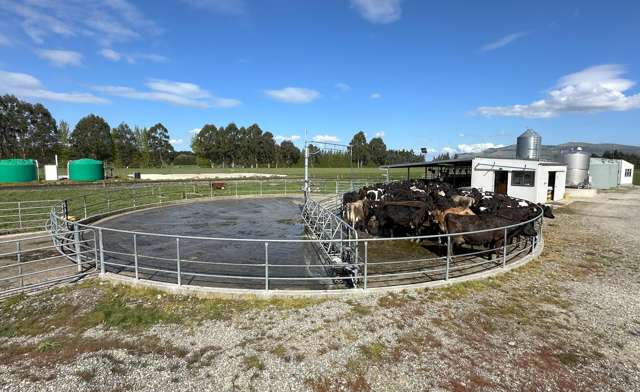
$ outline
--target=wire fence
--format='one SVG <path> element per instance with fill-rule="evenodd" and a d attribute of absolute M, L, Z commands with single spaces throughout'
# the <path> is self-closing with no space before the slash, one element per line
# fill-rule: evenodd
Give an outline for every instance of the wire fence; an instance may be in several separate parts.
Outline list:
<path fill-rule="evenodd" d="M 363 289 L 410 285 L 471 275 L 496 268 L 503 268 L 536 251 L 541 244 L 542 232 L 542 213 L 533 219 L 507 226 L 465 233 L 392 238 L 380 238 L 361 235 L 340 218 L 341 193 L 361 187 L 363 182 L 317 181 L 312 184 L 312 193 L 303 209 L 307 238 L 300 239 L 221 238 L 164 234 L 108 228 L 92 221 L 99 217 L 130 210 L 207 199 L 254 196 L 302 196 L 301 181 L 273 180 L 253 181 L 247 180 L 221 183 L 190 183 L 132 187 L 106 190 L 54 203 L 46 220 L 47 235 L 19 236 L 0 242 L 0 296 L 31 289 L 66 280 L 74 280 L 92 273 L 124 275 L 136 280 L 150 280 L 178 285 L 263 290 L 320 290 Z M 458 242 L 471 242 L 483 235 L 493 239 L 488 247 L 458 247 Z M 535 230 L 536 236 L 522 236 L 523 228 L 528 225 Z M 224 256 L 217 256 L 215 249 L 228 249 Z M 320 202 L 314 199 L 313 194 L 325 196 Z"/>

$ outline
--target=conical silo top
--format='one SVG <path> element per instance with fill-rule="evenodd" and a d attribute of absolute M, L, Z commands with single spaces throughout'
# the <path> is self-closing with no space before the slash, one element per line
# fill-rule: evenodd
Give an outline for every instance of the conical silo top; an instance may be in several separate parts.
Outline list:
<path fill-rule="evenodd" d="M 532 129 L 527 129 L 526 131 L 522 133 L 519 137 L 536 137 L 541 138 L 541 137 L 537 132 Z"/>

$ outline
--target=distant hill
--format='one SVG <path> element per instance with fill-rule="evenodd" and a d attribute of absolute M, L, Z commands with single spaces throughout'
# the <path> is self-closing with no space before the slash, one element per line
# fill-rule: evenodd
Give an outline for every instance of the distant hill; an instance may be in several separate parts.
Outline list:
<path fill-rule="evenodd" d="M 542 145 L 541 151 L 542 159 L 546 160 L 557 161 L 561 160 L 561 152 L 579 146 L 590 153 L 600 155 L 607 151 L 617 150 L 627 154 L 631 154 L 640 155 L 640 146 L 604 143 L 597 144 L 577 142 L 570 142 L 557 145 Z M 516 154 L 516 144 L 498 148 L 491 148 L 479 153 L 472 153 L 458 154 L 458 157 L 467 159 L 475 157 L 508 158 L 515 158 Z"/>

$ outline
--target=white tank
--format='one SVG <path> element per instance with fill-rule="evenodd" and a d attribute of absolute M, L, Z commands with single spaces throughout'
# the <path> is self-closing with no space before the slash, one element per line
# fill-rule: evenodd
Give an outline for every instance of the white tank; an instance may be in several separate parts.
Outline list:
<path fill-rule="evenodd" d="M 540 160 L 541 156 L 541 136 L 536 132 L 532 129 L 528 129 L 517 138 L 516 159 L 536 160 Z"/>
<path fill-rule="evenodd" d="M 579 188 L 587 186 L 589 183 L 589 176 L 590 158 L 591 154 L 585 151 L 580 146 L 567 152 L 562 154 L 563 162 L 567 165 L 566 180 L 566 187 Z"/>

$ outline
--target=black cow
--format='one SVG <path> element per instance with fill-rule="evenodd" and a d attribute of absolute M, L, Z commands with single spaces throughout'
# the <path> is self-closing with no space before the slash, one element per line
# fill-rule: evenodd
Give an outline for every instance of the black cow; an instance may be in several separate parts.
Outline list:
<path fill-rule="evenodd" d="M 502 217 L 490 215 L 457 215 L 451 214 L 446 216 L 446 224 L 448 233 L 453 234 L 477 231 L 506 226 L 513 224 L 510 220 Z M 452 242 L 455 248 L 466 244 L 474 246 L 484 246 L 495 250 L 496 257 L 498 254 L 498 249 L 504 245 L 504 230 L 492 230 L 483 232 L 458 235 L 452 235 Z M 507 230 L 507 242 L 517 234 L 517 230 L 513 228 Z M 489 252 L 489 259 L 492 259 L 493 252 Z"/>

